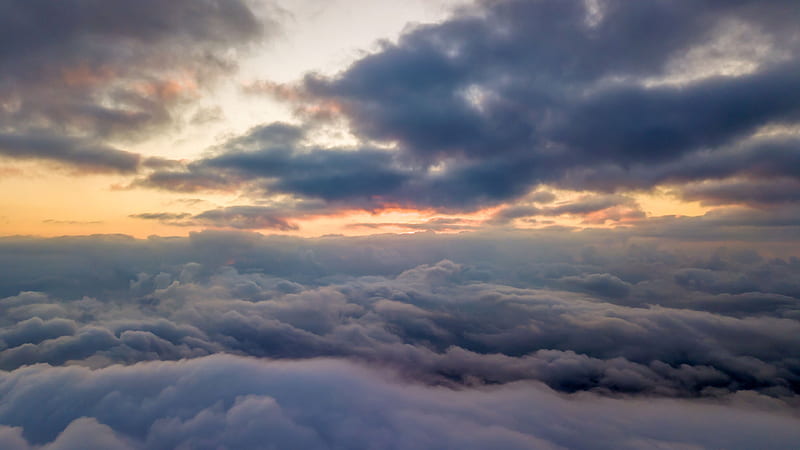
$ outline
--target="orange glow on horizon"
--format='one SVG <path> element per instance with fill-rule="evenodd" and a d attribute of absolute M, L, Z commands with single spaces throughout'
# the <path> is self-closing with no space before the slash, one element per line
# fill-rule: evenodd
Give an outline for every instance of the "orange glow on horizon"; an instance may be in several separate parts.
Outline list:
<path fill-rule="evenodd" d="M 29 161 L 3 160 L 0 170 L 0 235 L 24 235 L 47 236 L 100 234 L 124 234 L 142 238 L 152 235 L 181 236 L 205 229 L 233 229 L 196 224 L 190 226 L 132 217 L 137 214 L 170 212 L 190 217 L 210 210 L 252 203 L 252 199 L 244 198 L 237 193 L 191 194 L 144 189 L 114 189 L 114 186 L 129 185 L 131 177 L 109 174 L 77 176 L 68 169 L 53 170 L 51 165 Z M 298 230 L 249 229 L 260 233 L 312 237 L 334 234 L 350 236 L 389 233 L 408 233 L 430 229 L 442 233 L 451 233 L 493 226 L 491 220 L 496 213 L 509 205 L 502 205 L 465 213 L 445 213 L 430 209 L 417 209 L 404 205 L 387 203 L 375 210 L 351 209 L 307 214 L 295 218 L 287 217 L 288 222 L 298 225 Z M 583 228 L 625 226 L 642 219 L 635 209 L 619 206 L 587 215 L 521 218 L 511 222 L 515 228 L 540 228 L 555 225 Z M 700 216 L 711 209 L 695 203 L 684 202 L 672 196 L 664 189 L 645 194 L 630 194 L 639 204 L 648 217 L 668 215 Z M 586 193 L 557 192 L 556 205 L 575 200 Z"/>

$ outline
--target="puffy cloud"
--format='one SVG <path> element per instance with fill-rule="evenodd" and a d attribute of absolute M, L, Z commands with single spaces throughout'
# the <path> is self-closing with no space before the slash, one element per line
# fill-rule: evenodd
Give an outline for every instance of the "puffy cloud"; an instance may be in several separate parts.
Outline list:
<path fill-rule="evenodd" d="M 616 297 L 625 297 L 629 294 L 631 286 L 630 283 L 625 282 L 615 276 L 608 274 L 591 274 L 586 276 L 576 277 L 575 276 L 562 278 L 561 281 L 568 285 L 574 286 L 580 289 L 586 290 L 601 296 Z"/>
<path fill-rule="evenodd" d="M 800 262 L 784 245 L 782 257 L 767 255 L 768 241 L 755 251 L 752 242 L 728 243 L 674 240 L 659 246 L 632 230 L 615 230 L 393 235 L 307 239 L 224 232 L 193 233 L 189 238 L 134 239 L 118 236 L 43 239 L 7 238 L 0 240 L 0 261 L 14 261 L 0 277 L 5 297 L 0 300 L 0 440 L 13 448 L 70 446 L 81 434 L 113 448 L 248 447 L 270 443 L 280 447 L 383 447 L 390 439 L 396 447 L 585 447 L 602 440 L 609 448 L 635 448 L 643 445 L 719 447 L 786 446 L 793 442 L 800 381 L 800 285 L 795 278 Z M 708 433 L 711 416 L 719 432 Z M 42 421 L 42 403 L 52 414 Z"/>
<path fill-rule="evenodd" d="M 772 448 L 791 448 L 799 437 L 791 411 L 767 398 L 746 394 L 722 403 L 681 400 L 633 400 L 600 398 L 593 395 L 561 396 L 536 383 L 519 383 L 470 391 L 409 385 L 357 365 L 336 361 L 274 362 L 225 356 L 216 356 L 178 363 L 162 362 L 96 370 L 35 366 L 0 375 L 0 389 L 4 397 L 0 420 L 9 424 L 2 429 L 0 437 L 22 449 L 44 444 L 47 449 L 93 446 L 105 448 L 341 448 L 584 448 L 639 448 L 643 446 L 750 448 L 763 445 Z M 44 421 L 39 411 L 43 398 L 53 409 Z"/>
<path fill-rule="evenodd" d="M 275 358 L 344 357 L 390 366 L 417 380 L 432 383 L 506 382 L 535 378 L 562 390 L 596 390 L 705 396 L 754 389 L 785 398 L 793 397 L 800 374 L 792 357 L 797 330 L 799 285 L 793 278 L 797 259 L 766 260 L 755 251 L 720 251 L 707 260 L 682 245 L 679 253 L 628 245 L 597 248 L 588 244 L 598 236 L 586 233 L 584 244 L 576 233 L 555 232 L 506 236 L 508 248 L 498 248 L 495 239 L 478 235 L 353 238 L 329 238 L 316 241 L 213 233 L 196 234 L 191 240 L 111 241 L 93 264 L 109 269 L 103 284 L 89 290 L 96 273 L 73 273 L 71 280 L 43 280 L 38 288 L 50 294 L 24 293 L 0 300 L 0 307 L 8 321 L 3 327 L 0 363 L 6 370 L 38 362 L 57 364 L 85 362 L 92 366 L 148 360 L 189 358 L 220 352 Z M 19 281 L 30 286 L 37 279 L 35 254 L 21 256 L 17 247 L 16 260 L 31 273 Z M 613 373 L 618 370 L 636 373 L 639 381 L 621 382 Z M 683 368 L 708 372 L 708 376 L 685 381 Z M 119 267 L 104 254 L 130 254 Z M 553 372 L 561 364 L 574 368 L 566 372 Z M 64 243 L 57 239 L 48 243 L 56 248 Z M 84 245 L 102 245 L 89 239 Z"/>

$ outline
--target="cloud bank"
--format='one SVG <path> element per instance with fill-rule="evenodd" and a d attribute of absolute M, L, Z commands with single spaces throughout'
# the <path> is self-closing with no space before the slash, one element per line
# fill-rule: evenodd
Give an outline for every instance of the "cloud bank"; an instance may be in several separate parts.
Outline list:
<path fill-rule="evenodd" d="M 593 395 L 566 398 L 536 383 L 520 383 L 468 391 L 460 391 L 387 382 L 385 378 L 361 366 L 330 360 L 279 362 L 216 356 L 179 363 L 159 362 L 91 371 L 83 368 L 52 368 L 36 366 L 0 375 L 0 390 L 5 395 L 0 417 L 11 426 L 0 427 L 0 443 L 22 449 L 47 442 L 46 450 L 92 446 L 110 449 L 231 448 L 468 448 L 551 449 L 564 448 L 696 448 L 700 447 L 748 448 L 763 445 L 773 448 L 790 448 L 799 436 L 795 418 L 766 400 L 742 396 L 723 404 L 715 403 L 689 404 L 680 400 L 641 401 L 598 398 Z M 43 423 L 31 406 L 43 399 L 58 412 Z"/>
<path fill-rule="evenodd" d="M 194 233 L 188 238 L 153 238 L 142 241 L 120 236 L 45 239 L 5 238 L 0 243 L 0 257 L 11 270 L 0 278 L 5 294 L 0 303 L 0 376 L 2 437 L 18 447 L 44 445 L 59 449 L 88 432 L 110 448 L 198 448 L 275 446 L 313 448 L 487 448 L 634 448 L 646 446 L 673 448 L 790 448 L 795 439 L 800 379 L 800 285 L 796 277 L 800 261 L 790 253 L 780 256 L 753 250 L 753 243 L 680 242 L 663 245 L 646 237 L 615 231 L 549 231 L 500 234 L 421 235 L 302 239 L 219 232 Z M 43 421 L 40 411 L 38 397 L 55 413 Z"/>

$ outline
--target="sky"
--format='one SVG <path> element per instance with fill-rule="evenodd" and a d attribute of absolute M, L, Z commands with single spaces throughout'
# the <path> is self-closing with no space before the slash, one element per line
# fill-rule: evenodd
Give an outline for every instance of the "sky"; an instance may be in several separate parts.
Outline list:
<path fill-rule="evenodd" d="M 254 0 L 0 0 L 0 449 L 453 448 L 795 448 L 800 436 L 800 14 L 795 0 Z"/>
<path fill-rule="evenodd" d="M 642 23 L 657 17 L 612 16 L 614 6 L 570 1 L 560 6 L 472 4 L 466 1 L 235 2 L 221 9 L 211 3 L 132 7 L 127 3 L 106 6 L 38 3 L 8 7 L 4 72 L 0 144 L 0 234 L 49 236 L 121 233 L 143 238 L 152 235 L 179 236 L 204 229 L 238 229 L 303 236 L 415 231 L 429 223 L 439 231 L 489 227 L 618 226 L 667 215 L 700 216 L 719 206 L 772 207 L 790 202 L 763 182 L 778 175 L 788 191 L 794 182 L 789 173 L 774 174 L 768 166 L 754 174 L 752 158 L 766 146 L 779 153 L 798 133 L 791 123 L 792 105 L 775 104 L 761 112 L 731 112 L 733 120 L 704 122 L 684 115 L 687 110 L 701 117 L 721 117 L 720 111 L 703 111 L 691 102 L 723 109 L 722 99 L 700 101 L 700 96 L 727 96 L 727 90 L 752 93 L 773 85 L 769 76 L 793 72 L 791 42 L 778 42 L 775 34 L 791 28 L 791 20 L 773 28 L 774 10 L 753 18 L 744 6 L 727 11 L 708 5 L 696 24 L 676 16 L 688 37 L 648 37 L 639 48 L 630 45 Z M 563 31 L 547 31 L 532 20 L 548 21 L 538 10 L 558 16 Z M 789 75 L 771 96 L 794 91 Z M 655 121 L 627 131 L 632 116 Z M 603 109 L 619 111 L 609 123 L 584 118 L 609 115 Z M 751 188 L 764 193 L 743 199 L 733 193 Z M 746 108 L 754 98 L 740 98 L 730 108 Z M 624 14 L 660 14 L 655 11 L 620 11 Z M 125 22 L 135 8 L 136 23 Z M 539 46 L 518 46 L 533 39 Z"/>

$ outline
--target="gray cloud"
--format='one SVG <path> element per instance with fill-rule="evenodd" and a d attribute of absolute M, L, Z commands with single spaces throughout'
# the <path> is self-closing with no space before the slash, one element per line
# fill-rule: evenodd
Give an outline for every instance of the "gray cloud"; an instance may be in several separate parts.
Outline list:
<path fill-rule="evenodd" d="M 757 207 L 761 207 L 800 202 L 800 180 L 788 178 L 770 178 L 772 179 L 740 180 L 727 180 L 715 182 L 709 182 L 687 185 L 679 188 L 677 193 L 684 199 L 698 201 L 707 205 L 732 204 L 737 203 Z"/>
<path fill-rule="evenodd" d="M 193 233 L 190 237 L 137 240 L 122 236 L 41 239 L 9 238 L 0 239 L 0 263 L 9 268 L 0 275 L 0 425 L 0 440 L 20 448 L 30 445 L 65 445 L 83 434 L 123 448 L 225 445 L 246 448 L 267 442 L 283 447 L 312 447 L 381 446 L 390 438 L 399 447 L 586 447 L 604 441 L 610 449 L 652 445 L 753 446 L 743 435 L 778 448 L 792 442 L 798 395 L 800 371 L 795 355 L 800 353 L 800 289 L 796 251 L 782 244 L 708 241 L 656 241 L 631 229 L 608 230 L 396 235 L 307 239 L 228 232 Z M 721 419 L 719 434 L 686 418 L 687 410 Z M 42 421 L 41 408 L 35 398 L 47 398 L 48 421 Z M 462 414 L 488 428 L 463 427 Z M 643 413 L 654 404 L 664 417 Z M 401 442 L 396 439 L 421 433 L 426 437 Z M 454 430 L 474 430 L 477 435 L 448 434 Z M 522 410 L 535 415 L 518 421 Z M 400 408 L 397 397 L 411 402 Z"/>
<path fill-rule="evenodd" d="M 90 371 L 84 368 L 55 368 L 36 366 L 0 375 L 0 388 L 5 400 L 0 410 L 0 420 L 6 423 L 0 438 L 23 450 L 31 444 L 47 444 L 46 448 L 69 448 L 73 445 L 113 448 L 203 448 L 207 447 L 354 448 L 639 448 L 646 446 L 698 445 L 702 447 L 749 448 L 763 444 L 772 448 L 791 448 L 799 437 L 790 412 L 766 398 L 744 395 L 722 404 L 716 402 L 700 403 L 681 400 L 631 401 L 599 398 L 591 395 L 564 398 L 536 383 L 523 383 L 472 391 L 459 391 L 410 385 L 386 379 L 380 374 L 357 365 L 328 360 L 297 362 L 268 362 L 221 355 L 182 363 L 162 362 Z M 45 422 L 32 406 L 46 397 L 54 412 Z M 726 432 L 708 433 L 709 428 Z"/>
<path fill-rule="evenodd" d="M 287 126 L 278 123 L 258 128 L 218 148 L 218 154 L 189 165 L 185 171 L 157 172 L 136 185 L 178 190 L 255 188 L 265 195 L 278 192 L 370 209 L 386 204 L 434 208 L 444 211 L 465 211 L 520 200 L 540 183 L 581 190 L 612 192 L 628 189 L 649 189 L 659 185 L 743 176 L 766 180 L 776 172 L 793 180 L 797 172 L 796 144 L 791 137 L 758 134 L 765 127 L 793 125 L 800 121 L 800 99 L 797 95 L 798 47 L 792 37 L 797 11 L 787 2 L 669 2 L 602 1 L 594 14 L 584 1 L 528 1 L 504 0 L 466 8 L 443 23 L 409 28 L 396 44 L 388 43 L 332 78 L 310 74 L 294 87 L 264 83 L 284 98 L 335 109 L 361 140 L 394 143 L 394 151 L 378 150 L 368 145 L 355 148 L 316 148 L 301 144 L 302 128 L 315 126 L 312 119 L 292 132 L 292 138 L 276 141 L 271 136 Z M 736 73 L 713 73 L 725 64 L 751 67 Z M 744 50 L 743 39 L 758 42 L 758 49 Z"/>
<path fill-rule="evenodd" d="M 610 189 L 629 185 L 627 170 L 638 165 L 652 171 L 685 155 L 708 149 L 721 149 L 754 132 L 759 125 L 796 121 L 799 103 L 795 93 L 797 47 L 788 39 L 790 22 L 777 17 L 796 17 L 796 12 L 784 2 L 775 2 L 765 9 L 753 2 L 724 3 L 720 2 L 601 2 L 597 23 L 588 23 L 585 2 L 501 2 L 488 2 L 474 15 L 466 14 L 439 25 L 421 27 L 405 35 L 401 41 L 359 61 L 334 79 L 306 78 L 304 89 L 329 101 L 338 101 L 355 129 L 365 137 L 399 142 L 402 150 L 424 160 L 449 162 L 449 158 L 461 158 L 461 163 L 451 168 L 441 182 L 454 189 L 441 200 L 445 204 L 481 200 L 477 193 L 456 189 L 461 180 L 479 184 L 481 192 L 497 199 L 512 198 L 539 182 L 565 183 L 575 179 L 573 174 L 604 164 L 620 170 L 601 179 Z M 643 86 L 641 79 L 665 77 L 678 56 L 730 32 L 729 23 L 739 23 L 767 36 L 771 43 L 766 59 L 753 73 L 724 77 L 712 77 L 679 85 Z M 790 54 L 784 64 L 769 55 Z"/>
<path fill-rule="evenodd" d="M 267 206 L 257 206 L 241 205 L 211 209 L 197 214 L 164 212 L 156 213 L 142 213 L 129 215 L 133 218 L 148 220 L 157 220 L 169 225 L 180 226 L 196 226 L 245 230 L 261 230 L 268 229 L 284 231 L 300 229 L 292 220 L 300 218 L 329 214 L 335 211 L 323 202 L 317 201 L 284 201 L 282 202 L 275 202 Z"/>
<path fill-rule="evenodd" d="M 55 136 L 27 135 L 0 135 L 0 154 L 8 157 L 22 159 L 36 159 L 52 161 L 65 164 L 86 171 L 131 173 L 138 170 L 141 158 L 138 154 L 117 149 L 84 139 L 73 139 Z"/>
<path fill-rule="evenodd" d="M 98 169 L 126 172 L 136 171 L 139 155 L 115 149 L 106 144 L 108 138 L 134 139 L 173 122 L 181 106 L 194 97 L 220 74 L 230 72 L 236 65 L 228 50 L 241 49 L 263 36 L 274 25 L 261 23 L 247 3 L 240 1 L 221 2 L 215 1 L 138 2 L 135 7 L 124 1 L 71 1 L 55 2 L 42 1 L 22 2 L 0 1 L 0 42 L 0 69 L 4 75 L 0 88 L 5 104 L 0 110 L 0 154 L 12 157 L 55 161 L 83 169 Z"/>
<path fill-rule="evenodd" d="M 194 216 L 193 220 L 201 224 L 206 224 L 230 227 L 240 229 L 271 229 L 288 230 L 297 229 L 298 227 L 280 216 L 280 212 L 270 208 L 265 208 L 253 206 L 244 206 L 242 207 L 231 207 L 215 210 L 210 210 Z"/>
<path fill-rule="evenodd" d="M 645 215 L 635 200 L 627 196 L 614 194 L 586 195 L 570 201 L 562 202 L 545 207 L 537 206 L 542 198 L 549 204 L 555 199 L 552 195 L 546 192 L 541 191 L 529 196 L 528 201 L 521 201 L 498 210 L 486 223 L 494 225 L 505 225 L 516 219 L 528 219 L 536 216 L 555 217 L 564 215 L 583 218 L 583 223 L 604 223 L 610 220 L 617 221 L 625 219 L 643 219 Z"/>
<path fill-rule="evenodd" d="M 156 359 L 190 358 L 223 351 L 271 358 L 345 357 L 393 367 L 414 379 L 430 383 L 508 382 L 523 379 L 541 380 L 560 390 L 599 390 L 668 395 L 708 396 L 720 392 L 755 390 L 788 399 L 793 398 L 800 375 L 790 357 L 797 329 L 799 284 L 793 279 L 797 258 L 768 260 L 750 250 L 720 251 L 705 259 L 682 244 L 679 252 L 630 246 L 597 248 L 590 245 L 599 235 L 550 232 L 542 234 L 507 235 L 507 247 L 497 248 L 493 238 L 466 235 L 357 238 L 329 238 L 316 241 L 209 233 L 195 234 L 193 238 L 150 241 L 73 241 L 71 253 L 84 254 L 83 245 L 107 247 L 89 267 L 102 267 L 106 272 L 77 271 L 69 279 L 41 278 L 35 252 L 13 254 L 20 270 L 12 274 L 16 283 L 48 294 L 15 294 L 0 301 L 7 324 L 0 364 L 5 370 L 37 362 L 60 364 L 85 360 L 94 365 Z M 581 369 L 552 373 L 554 361 L 574 359 Z M 625 382 L 612 375 L 618 366 L 637 373 L 638 381 Z M 707 372 L 700 379 L 666 369 L 684 366 Z M 126 256 L 118 263 L 101 256 L 106 252 Z M 55 240 L 38 243 L 52 249 L 68 243 Z"/>

